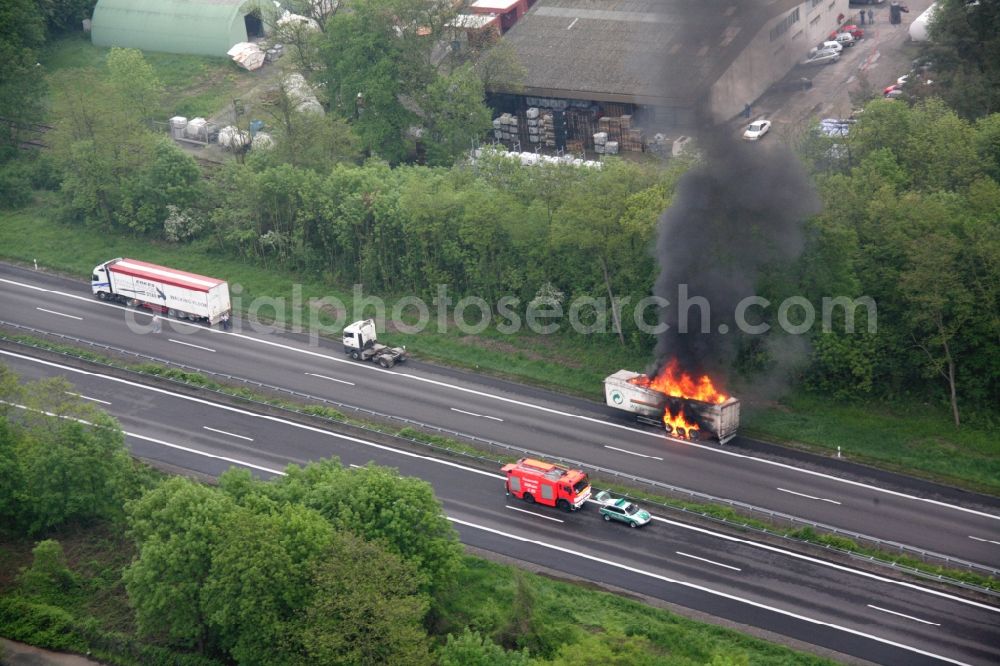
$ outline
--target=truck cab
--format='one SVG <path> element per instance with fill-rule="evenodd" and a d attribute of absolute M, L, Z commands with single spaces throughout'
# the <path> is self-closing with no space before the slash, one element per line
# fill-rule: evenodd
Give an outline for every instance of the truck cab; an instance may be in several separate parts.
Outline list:
<path fill-rule="evenodd" d="M 373 346 L 377 339 L 375 324 L 372 319 L 354 322 L 343 329 L 342 338 L 344 348 L 346 353 L 357 359 L 361 356 L 360 352 Z"/>
<path fill-rule="evenodd" d="M 591 496 L 591 488 L 589 479 L 583 471 L 570 469 L 536 459 L 522 458 L 516 463 L 505 465 L 501 470 L 506 476 L 506 493 L 532 504 L 536 503 L 560 508 L 567 512 L 576 510 L 582 507 Z"/>
<path fill-rule="evenodd" d="M 121 259 L 115 259 L 98 265 L 93 269 L 91 283 L 92 293 L 100 300 L 106 300 L 113 292 L 107 266 L 112 263 Z"/>
<path fill-rule="evenodd" d="M 377 334 L 375 322 L 371 319 L 354 322 L 343 329 L 342 338 L 345 353 L 349 355 L 356 360 L 366 360 L 374 362 L 387 369 L 400 362 L 404 361 L 408 357 L 405 347 L 389 347 L 377 342 Z"/>

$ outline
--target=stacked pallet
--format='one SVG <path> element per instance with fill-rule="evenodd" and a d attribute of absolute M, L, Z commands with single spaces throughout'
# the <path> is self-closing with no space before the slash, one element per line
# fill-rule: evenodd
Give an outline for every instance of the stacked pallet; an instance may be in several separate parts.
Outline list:
<path fill-rule="evenodd" d="M 552 148 L 556 146 L 555 137 L 554 117 L 551 111 L 548 111 L 543 114 L 540 119 L 540 125 L 542 128 L 541 134 L 543 142 L 546 147 Z"/>
<path fill-rule="evenodd" d="M 511 141 L 519 139 L 519 124 L 517 116 L 507 113 L 505 113 L 493 120 L 494 136 L 497 140 L 504 141 Z"/>
<path fill-rule="evenodd" d="M 602 116 L 598 121 L 599 130 L 606 133 L 614 140 L 620 139 L 621 133 L 621 117 Z"/>
<path fill-rule="evenodd" d="M 608 133 L 603 131 L 602 132 L 598 132 L 593 135 L 594 147 L 595 152 L 601 154 L 605 153 L 605 149 L 608 139 Z"/>
<path fill-rule="evenodd" d="M 541 140 L 541 132 L 542 126 L 540 121 L 538 108 L 534 107 L 529 107 L 526 112 L 526 122 L 529 142 L 533 144 L 538 144 Z"/>

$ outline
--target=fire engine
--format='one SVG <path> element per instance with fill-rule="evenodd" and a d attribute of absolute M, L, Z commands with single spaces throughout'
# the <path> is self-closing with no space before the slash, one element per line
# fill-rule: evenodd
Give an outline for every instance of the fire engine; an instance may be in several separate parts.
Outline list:
<path fill-rule="evenodd" d="M 523 458 L 517 462 L 506 465 L 501 470 L 507 476 L 506 485 L 507 493 L 528 502 L 558 507 L 566 511 L 571 511 L 581 508 L 591 495 L 591 487 L 587 476 L 583 471 L 570 469 L 535 459 Z"/>

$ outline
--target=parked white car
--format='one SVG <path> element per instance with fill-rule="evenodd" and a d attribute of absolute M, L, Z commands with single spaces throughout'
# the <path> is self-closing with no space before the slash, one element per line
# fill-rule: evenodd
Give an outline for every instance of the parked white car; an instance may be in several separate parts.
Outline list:
<path fill-rule="evenodd" d="M 844 45 L 837 41 L 823 41 L 814 51 L 828 50 L 832 50 L 837 52 L 841 52 L 844 47 Z"/>
<path fill-rule="evenodd" d="M 812 65 L 831 64 L 837 62 L 840 58 L 840 53 L 832 50 L 821 50 L 811 55 L 800 64 L 807 65 Z"/>
<path fill-rule="evenodd" d="M 771 121 L 763 119 L 750 123 L 743 134 L 743 139 L 750 141 L 756 141 L 763 137 L 769 130 L 771 126 Z"/>

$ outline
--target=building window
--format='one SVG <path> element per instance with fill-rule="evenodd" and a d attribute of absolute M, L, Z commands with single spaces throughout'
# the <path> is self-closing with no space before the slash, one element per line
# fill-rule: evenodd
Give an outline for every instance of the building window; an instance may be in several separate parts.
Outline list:
<path fill-rule="evenodd" d="M 811 7 L 813 7 L 813 8 L 820 4 L 823 0 L 811 0 Z"/>
<path fill-rule="evenodd" d="M 810 21 L 810 25 L 814 25 L 818 22 L 822 15 L 823 14 L 818 14 Z"/>
<path fill-rule="evenodd" d="M 786 32 L 792 24 L 799 21 L 800 17 L 800 12 L 799 8 L 796 8 L 776 25 L 770 32 L 770 41 L 774 41 Z"/>
<path fill-rule="evenodd" d="M 832 2 L 828 5 L 828 10 L 834 10 L 834 9 L 836 5 L 836 1 Z"/>

